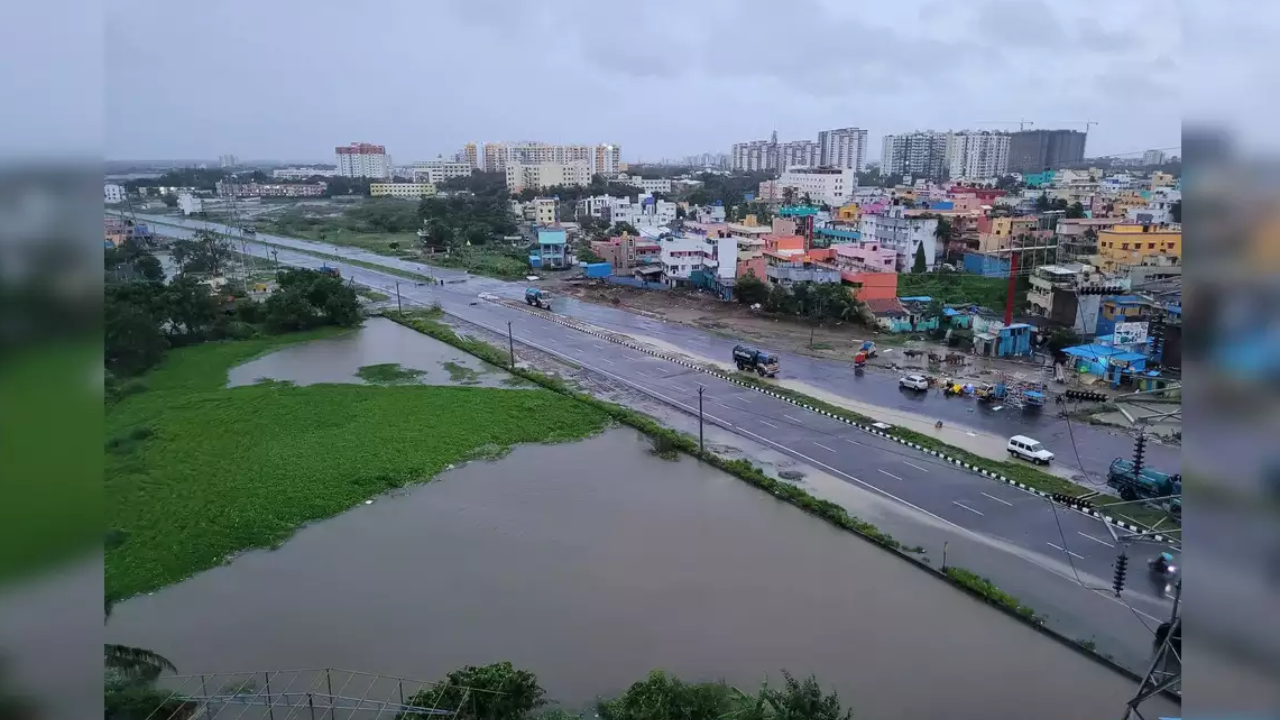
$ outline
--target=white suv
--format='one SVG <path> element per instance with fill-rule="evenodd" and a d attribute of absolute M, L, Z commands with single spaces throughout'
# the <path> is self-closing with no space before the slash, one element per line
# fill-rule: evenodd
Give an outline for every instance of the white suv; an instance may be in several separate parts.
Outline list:
<path fill-rule="evenodd" d="M 1010 438 L 1007 445 L 1007 450 L 1011 457 L 1020 457 L 1033 463 L 1047 465 L 1051 463 L 1055 456 L 1039 442 L 1029 437 L 1018 435 Z"/>
<path fill-rule="evenodd" d="M 921 391 L 927 391 L 929 387 L 928 379 L 921 375 L 915 374 L 907 376 L 901 378 L 899 382 L 900 388 L 906 388 Z"/>

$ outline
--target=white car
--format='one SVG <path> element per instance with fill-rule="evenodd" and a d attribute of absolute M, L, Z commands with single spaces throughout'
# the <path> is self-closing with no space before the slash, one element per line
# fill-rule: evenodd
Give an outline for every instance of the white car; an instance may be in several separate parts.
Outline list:
<path fill-rule="evenodd" d="M 1049 451 L 1038 441 L 1026 436 L 1017 435 L 1010 438 L 1007 445 L 1007 450 L 1011 457 L 1020 457 L 1033 463 L 1047 465 L 1051 463 L 1055 457 L 1053 453 Z"/>
<path fill-rule="evenodd" d="M 929 387 L 929 383 L 926 377 L 916 374 L 901 377 L 899 384 L 900 388 L 906 388 L 921 391 L 927 391 Z"/>

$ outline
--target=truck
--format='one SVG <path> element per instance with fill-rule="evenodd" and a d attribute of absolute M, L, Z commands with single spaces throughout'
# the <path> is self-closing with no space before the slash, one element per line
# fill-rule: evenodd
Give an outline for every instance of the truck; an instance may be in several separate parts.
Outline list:
<path fill-rule="evenodd" d="M 319 267 L 319 272 L 330 277 L 339 278 L 341 277 L 339 269 L 335 267 L 331 267 L 326 264 Z"/>
<path fill-rule="evenodd" d="M 739 371 L 754 371 L 762 377 L 775 378 L 780 367 L 776 357 L 766 352 L 743 345 L 737 345 L 733 350 L 733 359 Z"/>
<path fill-rule="evenodd" d="M 1131 501 L 1142 499 L 1157 500 L 1181 495 L 1181 474 L 1169 474 L 1150 468 L 1143 467 L 1139 477 L 1135 477 L 1133 460 L 1117 457 L 1110 465 L 1107 480 L 1107 485 L 1119 491 L 1122 500 Z M 1169 501 L 1170 513 L 1180 517 L 1181 497 L 1176 497 Z"/>
<path fill-rule="evenodd" d="M 542 309 L 550 310 L 550 297 L 544 294 L 540 288 L 527 288 L 525 292 L 525 299 L 527 304 Z"/>
<path fill-rule="evenodd" d="M 589 279 L 603 279 L 612 276 L 612 265 L 607 262 L 599 262 L 597 263 L 587 263 L 582 265 L 584 276 Z"/>

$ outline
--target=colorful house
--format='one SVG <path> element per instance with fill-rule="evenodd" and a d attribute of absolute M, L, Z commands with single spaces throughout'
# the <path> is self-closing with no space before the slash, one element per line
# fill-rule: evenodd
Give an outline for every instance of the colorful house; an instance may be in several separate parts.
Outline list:
<path fill-rule="evenodd" d="M 537 246 L 535 252 L 530 255 L 530 264 L 532 268 L 552 269 L 563 268 L 567 266 L 567 237 L 566 230 L 562 228 L 538 228 L 537 233 Z"/>
<path fill-rule="evenodd" d="M 1007 357 L 1028 356 L 1032 355 L 1032 338 L 1035 332 L 1034 326 L 1026 323 L 1016 323 L 1006 326 L 1001 323 L 990 323 L 979 332 L 976 318 L 973 344 L 975 354 L 991 357 Z"/>

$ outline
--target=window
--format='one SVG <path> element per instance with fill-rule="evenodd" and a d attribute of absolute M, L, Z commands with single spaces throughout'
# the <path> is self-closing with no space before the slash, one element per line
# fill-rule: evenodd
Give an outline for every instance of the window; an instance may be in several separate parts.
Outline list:
<path fill-rule="evenodd" d="M 1123 243 L 1121 247 L 1122 250 L 1128 250 L 1129 248 L 1129 243 Z"/>

